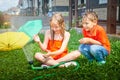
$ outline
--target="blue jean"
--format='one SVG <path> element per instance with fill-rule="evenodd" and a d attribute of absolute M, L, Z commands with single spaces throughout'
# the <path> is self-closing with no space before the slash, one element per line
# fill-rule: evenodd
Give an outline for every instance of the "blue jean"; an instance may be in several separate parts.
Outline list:
<path fill-rule="evenodd" d="M 82 54 L 90 61 L 93 61 L 94 59 L 98 61 L 98 62 L 105 61 L 105 58 L 108 54 L 108 52 L 103 46 L 97 45 L 83 44 L 82 43 L 79 47 L 79 50 L 81 53 Z"/>

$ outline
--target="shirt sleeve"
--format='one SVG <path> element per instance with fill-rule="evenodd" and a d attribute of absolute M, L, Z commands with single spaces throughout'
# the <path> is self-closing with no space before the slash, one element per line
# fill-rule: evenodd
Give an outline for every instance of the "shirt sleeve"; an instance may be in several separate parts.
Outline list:
<path fill-rule="evenodd" d="M 102 43 L 100 44 L 104 45 L 106 42 L 107 36 L 105 30 L 102 28 L 101 28 L 97 31 L 97 35 L 95 35 L 99 38 L 96 39 L 100 42 Z"/>
<path fill-rule="evenodd" d="M 85 29 L 82 29 L 83 36 L 86 37 L 86 34 Z"/>

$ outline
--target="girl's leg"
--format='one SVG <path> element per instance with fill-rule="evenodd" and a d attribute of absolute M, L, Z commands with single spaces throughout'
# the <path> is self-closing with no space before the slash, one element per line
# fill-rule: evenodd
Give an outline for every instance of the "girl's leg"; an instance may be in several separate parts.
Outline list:
<path fill-rule="evenodd" d="M 43 57 L 42 53 L 37 53 L 35 54 L 35 58 L 41 62 L 47 65 L 51 65 L 49 66 L 54 65 L 56 65 L 63 61 L 68 61 L 73 60 L 80 56 L 80 52 L 77 50 L 75 51 L 73 51 L 65 56 L 57 60 L 55 60 L 51 57 L 45 58 Z M 61 65 L 58 67 L 65 67 L 65 65 Z"/>
<path fill-rule="evenodd" d="M 72 51 L 72 52 L 57 60 L 55 61 L 59 62 L 68 61 L 74 60 L 80 56 L 80 53 L 77 49 L 76 51 Z"/>
<path fill-rule="evenodd" d="M 51 57 L 46 58 L 46 61 L 43 63 L 50 66 L 51 66 L 59 64 L 59 62 L 58 62 Z"/>
<path fill-rule="evenodd" d="M 93 61 L 94 57 L 91 55 L 90 50 L 90 46 L 92 45 L 86 44 L 82 44 L 79 46 L 79 50 L 81 53 L 82 54 L 87 58 L 90 62 Z"/>
<path fill-rule="evenodd" d="M 45 58 L 42 53 L 36 53 L 35 56 L 36 59 L 44 64 L 49 65 L 53 65 L 60 64 L 52 58 L 51 57 Z"/>
<path fill-rule="evenodd" d="M 105 57 L 108 55 L 108 51 L 102 46 L 98 45 L 92 45 L 90 48 L 91 55 L 92 54 L 95 58 L 98 62 L 100 62 L 105 61 Z"/>
<path fill-rule="evenodd" d="M 35 59 L 36 59 L 41 62 L 44 63 L 46 59 L 45 60 L 45 56 L 44 58 L 42 53 L 35 53 L 35 57 L 34 55 Z"/>

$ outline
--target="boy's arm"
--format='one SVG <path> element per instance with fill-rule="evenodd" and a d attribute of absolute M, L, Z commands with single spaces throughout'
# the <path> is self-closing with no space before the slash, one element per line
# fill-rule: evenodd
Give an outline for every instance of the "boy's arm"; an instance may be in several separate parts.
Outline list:
<path fill-rule="evenodd" d="M 98 45 L 102 45 L 101 42 L 98 41 L 91 38 L 89 38 L 89 43 Z"/>
<path fill-rule="evenodd" d="M 91 38 L 83 38 L 78 41 L 82 44 L 93 44 L 100 45 L 102 44 L 98 41 Z"/>

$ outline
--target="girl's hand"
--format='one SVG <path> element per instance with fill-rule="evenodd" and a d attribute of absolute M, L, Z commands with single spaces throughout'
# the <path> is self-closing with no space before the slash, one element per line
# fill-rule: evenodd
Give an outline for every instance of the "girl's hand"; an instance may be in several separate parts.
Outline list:
<path fill-rule="evenodd" d="M 42 56 L 46 58 L 50 56 L 45 55 L 47 54 L 42 54 L 44 55 Z"/>
<path fill-rule="evenodd" d="M 47 53 L 47 54 L 42 55 L 46 58 L 50 56 L 50 54 Z"/>
<path fill-rule="evenodd" d="M 38 35 L 34 35 L 33 39 L 34 39 L 35 42 L 40 42 L 40 39 Z"/>
<path fill-rule="evenodd" d="M 44 54 L 44 57 L 48 57 L 53 55 L 52 52 L 49 51 L 47 54 Z"/>

